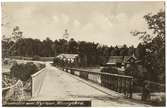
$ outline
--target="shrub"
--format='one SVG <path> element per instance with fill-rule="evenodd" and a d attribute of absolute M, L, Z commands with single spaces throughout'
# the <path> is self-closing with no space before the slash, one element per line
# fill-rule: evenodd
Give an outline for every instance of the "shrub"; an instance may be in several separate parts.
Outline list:
<path fill-rule="evenodd" d="M 23 81 L 27 81 L 31 76 L 33 74 L 38 71 L 38 69 L 34 63 L 30 62 L 29 63 L 23 64 L 19 64 L 15 63 L 11 68 L 11 73 L 12 77 L 14 77 Z"/>
<path fill-rule="evenodd" d="M 165 96 L 161 96 L 161 98 L 157 98 L 151 101 L 152 105 L 157 106 L 165 106 L 166 102 L 166 100 Z"/>
<path fill-rule="evenodd" d="M 32 59 L 35 60 L 40 60 L 40 56 L 35 55 Z"/>

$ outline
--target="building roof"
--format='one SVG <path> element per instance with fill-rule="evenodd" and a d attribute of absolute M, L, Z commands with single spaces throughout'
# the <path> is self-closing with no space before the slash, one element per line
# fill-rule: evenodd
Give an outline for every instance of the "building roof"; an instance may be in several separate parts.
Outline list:
<path fill-rule="evenodd" d="M 131 61 L 129 60 L 134 59 L 136 62 L 137 58 L 133 55 L 131 56 L 124 56 L 123 61 L 123 63 L 130 63 Z"/>
<path fill-rule="evenodd" d="M 108 61 L 107 64 L 111 64 L 122 63 L 123 59 L 123 56 L 110 56 Z"/>
<path fill-rule="evenodd" d="M 69 59 L 73 59 L 79 56 L 78 54 L 61 54 L 56 57 L 62 59 L 64 58 Z"/>
<path fill-rule="evenodd" d="M 123 61 L 125 63 L 128 61 L 131 56 L 124 56 Z"/>
<path fill-rule="evenodd" d="M 130 60 L 132 59 L 137 60 L 137 58 L 133 55 L 131 56 L 110 56 L 108 62 L 105 64 L 110 64 L 123 63 L 127 63 L 132 62 Z"/>

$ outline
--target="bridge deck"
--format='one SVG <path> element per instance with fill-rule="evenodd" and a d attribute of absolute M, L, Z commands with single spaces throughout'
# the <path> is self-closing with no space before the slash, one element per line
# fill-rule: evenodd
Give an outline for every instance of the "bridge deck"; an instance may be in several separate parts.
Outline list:
<path fill-rule="evenodd" d="M 32 98 L 32 100 L 38 100 L 42 101 L 49 100 L 91 100 L 92 102 L 92 106 L 147 106 L 147 105 L 129 101 L 131 100 L 124 99 L 123 100 L 122 95 L 110 90 L 106 90 L 106 89 L 100 86 L 93 84 L 92 83 L 81 79 L 75 76 L 73 76 L 58 69 L 57 68 L 50 65 L 47 65 L 46 68 L 46 74 L 43 85 L 42 86 L 37 97 Z"/>

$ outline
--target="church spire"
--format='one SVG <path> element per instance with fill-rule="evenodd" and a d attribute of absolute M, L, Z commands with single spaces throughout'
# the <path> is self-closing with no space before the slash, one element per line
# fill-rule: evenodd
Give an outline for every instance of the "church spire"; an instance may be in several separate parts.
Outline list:
<path fill-rule="evenodd" d="M 65 29 L 65 31 L 63 35 L 63 38 L 67 40 L 69 38 L 69 34 L 67 29 Z"/>

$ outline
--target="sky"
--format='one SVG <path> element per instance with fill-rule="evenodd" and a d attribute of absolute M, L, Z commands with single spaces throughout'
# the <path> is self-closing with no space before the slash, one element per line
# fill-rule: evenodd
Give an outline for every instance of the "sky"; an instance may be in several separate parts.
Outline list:
<path fill-rule="evenodd" d="M 2 26 L 2 35 L 11 36 L 12 30 L 15 26 L 19 26 L 21 31 L 23 31 L 23 37 L 28 38 L 37 38 L 42 40 L 48 37 L 53 40 L 63 38 L 64 30 L 68 29 L 69 34 L 69 38 L 73 38 L 78 41 L 84 41 L 97 42 L 101 44 L 112 46 L 118 45 L 122 45 L 126 44 L 129 46 L 133 45 L 136 46 L 140 42 L 138 38 L 131 35 L 130 32 L 136 30 L 140 31 L 144 31 L 148 28 L 143 16 L 149 13 L 157 13 L 160 9 L 164 9 L 164 2 L 157 2 L 152 2 L 6 2 L 2 3 L 2 22 L 5 26 Z"/>

